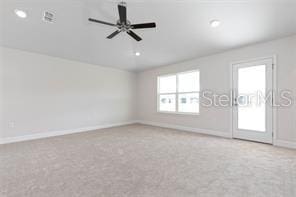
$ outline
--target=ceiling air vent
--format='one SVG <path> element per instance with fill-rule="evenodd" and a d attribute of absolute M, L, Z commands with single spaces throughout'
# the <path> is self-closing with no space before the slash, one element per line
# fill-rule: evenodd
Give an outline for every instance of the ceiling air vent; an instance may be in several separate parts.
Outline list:
<path fill-rule="evenodd" d="M 46 22 L 48 22 L 52 23 L 53 21 L 53 15 L 54 17 L 53 13 L 52 13 L 45 11 L 44 13 L 43 20 Z"/>

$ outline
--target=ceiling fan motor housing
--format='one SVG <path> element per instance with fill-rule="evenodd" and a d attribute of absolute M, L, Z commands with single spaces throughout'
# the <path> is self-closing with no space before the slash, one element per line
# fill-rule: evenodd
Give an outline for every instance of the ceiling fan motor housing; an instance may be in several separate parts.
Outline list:
<path fill-rule="evenodd" d="M 127 22 L 122 24 L 119 19 L 117 22 L 117 26 L 120 30 L 124 32 L 129 30 L 130 28 L 131 30 L 131 22 L 127 20 L 125 21 Z"/>

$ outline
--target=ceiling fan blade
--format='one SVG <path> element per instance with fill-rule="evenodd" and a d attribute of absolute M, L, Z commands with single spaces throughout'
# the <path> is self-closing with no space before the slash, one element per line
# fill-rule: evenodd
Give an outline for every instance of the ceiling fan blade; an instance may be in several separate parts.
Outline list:
<path fill-rule="evenodd" d="M 99 23 L 111 26 L 116 26 L 116 24 L 111 24 L 113 23 L 106 22 L 91 18 L 87 19 L 91 22 Z"/>
<path fill-rule="evenodd" d="M 120 19 L 120 23 L 125 24 L 127 24 L 127 15 L 126 6 L 123 4 L 119 4 L 118 6 L 118 10 Z"/>
<path fill-rule="evenodd" d="M 135 40 L 140 41 L 143 39 L 140 37 L 132 31 L 130 30 L 126 32 L 128 33 L 128 34 L 135 39 Z"/>
<path fill-rule="evenodd" d="M 150 28 L 155 28 L 156 27 L 156 23 L 144 23 L 140 24 L 135 24 L 131 25 L 132 30 L 133 29 L 137 29 Z"/>
<path fill-rule="evenodd" d="M 117 30 L 111 34 L 106 38 L 111 39 L 121 32 L 120 30 Z"/>

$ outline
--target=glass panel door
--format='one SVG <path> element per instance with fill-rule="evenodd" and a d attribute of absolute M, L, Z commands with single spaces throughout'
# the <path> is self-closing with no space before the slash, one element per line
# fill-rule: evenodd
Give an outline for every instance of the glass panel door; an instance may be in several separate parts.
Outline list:
<path fill-rule="evenodd" d="M 242 68 L 238 68 L 238 129 L 266 132 L 266 118 L 264 98 L 258 96 L 261 95 L 266 95 L 266 65 L 255 66 Z"/>
<path fill-rule="evenodd" d="M 266 59 L 262 60 L 256 61 L 233 65 L 233 87 L 234 91 L 233 120 L 233 137 L 243 139 L 268 143 L 272 143 L 272 102 L 267 99 L 272 99 L 267 95 L 272 92 L 272 59 Z"/>

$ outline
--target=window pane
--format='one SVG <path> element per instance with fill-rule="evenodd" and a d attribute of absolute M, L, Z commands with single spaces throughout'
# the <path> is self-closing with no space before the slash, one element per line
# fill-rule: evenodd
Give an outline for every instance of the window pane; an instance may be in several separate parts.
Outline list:
<path fill-rule="evenodd" d="M 199 94 L 197 93 L 189 93 L 185 94 L 179 94 L 178 103 L 178 108 L 179 112 L 186 112 L 195 113 L 199 113 Z"/>
<path fill-rule="evenodd" d="M 168 95 L 159 95 L 159 111 L 175 112 L 176 110 L 176 95 L 174 94 L 170 94 Z"/>
<path fill-rule="evenodd" d="M 181 92 L 190 92 L 199 91 L 200 87 L 199 82 L 199 71 L 192 71 L 194 72 L 183 73 L 178 75 L 178 91 Z"/>
<path fill-rule="evenodd" d="M 267 92 L 265 91 L 266 87 L 266 65 L 258 66 L 244 68 L 240 68 L 238 71 L 238 113 L 238 128 L 241 129 L 258 131 L 265 132 L 266 130 L 266 114 L 265 103 L 257 99 L 261 99 L 261 97 L 252 97 L 249 95 L 256 95 L 259 91 L 263 96 Z"/>
<path fill-rule="evenodd" d="M 176 75 L 171 75 L 173 76 L 169 76 L 159 77 L 158 85 L 159 89 L 159 93 L 175 93 L 176 91 Z"/>

